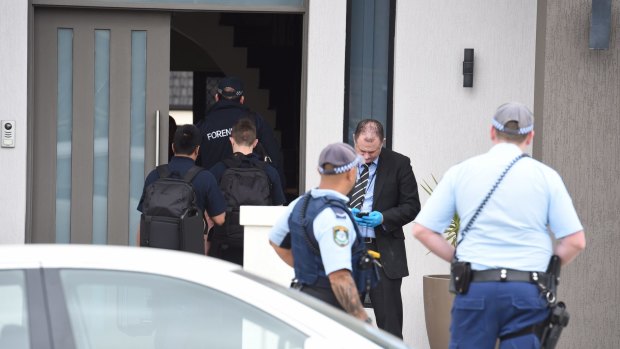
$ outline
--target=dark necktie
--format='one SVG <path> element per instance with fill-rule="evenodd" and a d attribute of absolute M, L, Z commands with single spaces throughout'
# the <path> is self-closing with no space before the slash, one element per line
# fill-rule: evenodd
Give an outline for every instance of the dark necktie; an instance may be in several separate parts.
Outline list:
<path fill-rule="evenodd" d="M 354 187 L 349 204 L 350 208 L 356 208 L 361 209 L 364 199 L 364 197 L 369 178 L 369 164 L 362 164 L 363 169 Z"/>

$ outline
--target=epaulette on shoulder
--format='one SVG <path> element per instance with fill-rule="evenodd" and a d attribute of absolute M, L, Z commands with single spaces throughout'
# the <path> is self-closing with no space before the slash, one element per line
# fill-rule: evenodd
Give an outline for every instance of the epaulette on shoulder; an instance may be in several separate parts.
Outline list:
<path fill-rule="evenodd" d="M 347 215 L 346 211 L 342 207 L 331 205 L 330 206 L 331 210 L 333 211 L 337 218 L 342 219 L 346 219 Z"/>

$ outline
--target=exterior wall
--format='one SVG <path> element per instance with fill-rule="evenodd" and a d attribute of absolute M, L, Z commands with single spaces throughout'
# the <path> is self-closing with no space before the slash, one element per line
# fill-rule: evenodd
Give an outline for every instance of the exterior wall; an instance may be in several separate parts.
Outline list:
<path fill-rule="evenodd" d="M 510 100 L 523 102 L 532 108 L 534 101 L 534 79 L 536 32 L 536 3 L 529 0 L 509 1 L 481 0 L 461 1 L 439 0 L 397 1 L 396 21 L 394 88 L 394 126 L 393 149 L 410 157 L 418 182 L 432 182 L 431 175 L 439 179 L 450 166 L 466 158 L 488 150 L 491 146 L 489 134 L 491 116 L 499 105 Z M 429 274 L 448 274 L 448 264 L 432 255 L 410 235 L 410 225 L 405 228 L 410 276 L 403 281 L 404 319 L 404 336 L 407 343 L 416 348 L 428 348 L 423 305 L 422 276 Z M 463 88 L 462 62 L 465 48 L 475 48 L 474 88 Z M 423 203 L 428 196 L 420 187 L 420 196 Z"/>
<path fill-rule="evenodd" d="M 0 148 L 0 243 L 24 243 L 25 237 L 27 182 L 27 70 L 28 58 L 27 54 L 28 36 L 28 1 L 0 1 L 0 76 L 3 80 L 0 84 L 0 105 L 2 109 L 1 120 L 16 120 L 16 148 Z"/>
<path fill-rule="evenodd" d="M 313 0 L 308 2 L 307 23 L 307 49 L 306 90 L 306 116 L 301 125 L 302 160 L 304 168 L 299 173 L 306 174 L 305 188 L 301 185 L 300 192 L 319 185 L 319 175 L 317 171 L 317 163 L 320 152 L 325 145 L 342 140 L 343 129 L 345 58 L 346 36 L 346 0 Z"/>
<path fill-rule="evenodd" d="M 585 252 L 563 271 L 560 298 L 566 301 L 571 317 L 569 327 L 563 332 L 560 344 L 561 348 L 599 348 L 603 349 L 620 348 L 620 337 L 617 332 L 620 327 L 620 278 L 617 273 L 620 263 L 617 257 L 620 244 L 618 237 L 618 212 L 620 205 L 620 186 L 617 181 L 620 176 L 620 84 L 620 3 L 612 0 L 612 31 L 610 49 L 605 51 L 592 51 L 588 47 L 591 7 L 591 0 L 548 0 L 547 7 L 544 88 L 544 138 L 542 142 L 542 160 L 554 168 L 562 175 L 584 226 L 588 245 Z"/>

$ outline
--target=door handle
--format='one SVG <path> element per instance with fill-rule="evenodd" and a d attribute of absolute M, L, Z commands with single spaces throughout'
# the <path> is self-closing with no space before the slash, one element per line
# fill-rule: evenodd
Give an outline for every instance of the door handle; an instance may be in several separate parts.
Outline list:
<path fill-rule="evenodd" d="M 155 166 L 159 166 L 160 143 L 160 110 L 156 110 L 155 131 Z"/>

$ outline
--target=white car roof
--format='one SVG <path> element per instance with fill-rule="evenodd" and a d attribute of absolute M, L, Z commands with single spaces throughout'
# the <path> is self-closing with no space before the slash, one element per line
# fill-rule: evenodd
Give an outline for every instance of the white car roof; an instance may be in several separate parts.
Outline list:
<path fill-rule="evenodd" d="M 83 268 L 128 270 L 132 271 L 153 272 L 164 274 L 177 274 L 180 270 L 179 265 L 190 264 L 202 270 L 211 270 L 230 271 L 241 270 L 240 266 L 220 260 L 195 254 L 163 249 L 131 247 L 125 246 L 109 246 L 66 244 L 31 244 L 27 245 L 0 245 L 0 269 L 27 268 L 36 268 L 40 267 L 53 268 Z"/>
<path fill-rule="evenodd" d="M 291 298 L 284 296 L 278 298 L 274 305 L 273 292 L 283 292 L 271 288 L 282 288 L 275 285 L 269 286 L 258 277 L 243 272 L 240 266 L 221 260 L 196 254 L 163 249 L 102 245 L 54 244 L 29 244 L 27 245 L 0 245 L 0 269 L 69 268 L 115 270 L 150 273 L 170 276 L 200 283 L 206 285 L 226 288 L 229 295 L 242 299 L 253 298 L 251 304 L 256 307 L 267 310 L 273 315 L 287 321 L 306 333 L 314 333 L 317 326 L 323 327 L 322 334 L 332 333 L 327 337 L 331 347 L 349 347 L 350 341 L 357 342 L 363 337 L 337 336 L 350 331 L 340 327 L 340 321 L 349 322 L 348 316 L 306 295 L 301 295 Z M 380 337 L 387 335 L 374 332 L 379 331 L 369 326 L 363 327 L 359 322 L 357 331 Z M 406 346 L 395 338 L 383 339 L 385 346 L 399 348 Z M 308 298 L 305 303 L 315 303 L 312 310 L 298 303 L 300 296 Z M 317 313 L 316 308 L 328 308 L 323 310 L 324 314 Z"/>

